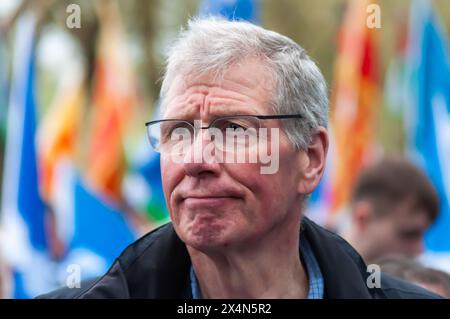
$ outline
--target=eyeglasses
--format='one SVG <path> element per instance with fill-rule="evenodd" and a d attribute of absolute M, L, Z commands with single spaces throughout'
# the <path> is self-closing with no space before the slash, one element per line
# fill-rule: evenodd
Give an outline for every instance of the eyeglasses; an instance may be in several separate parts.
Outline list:
<path fill-rule="evenodd" d="M 201 126 L 201 122 L 197 120 L 193 122 L 179 119 L 165 119 L 152 121 L 145 123 L 149 140 L 153 149 L 158 152 L 176 150 L 181 153 L 186 152 L 191 146 L 200 130 L 208 130 L 211 140 L 217 149 L 224 151 L 235 151 L 241 148 L 247 149 L 258 144 L 261 137 L 260 132 L 262 120 L 277 119 L 281 120 L 290 119 L 302 118 L 303 116 L 299 114 L 289 114 L 287 115 L 234 115 L 215 118 L 208 126 Z"/>

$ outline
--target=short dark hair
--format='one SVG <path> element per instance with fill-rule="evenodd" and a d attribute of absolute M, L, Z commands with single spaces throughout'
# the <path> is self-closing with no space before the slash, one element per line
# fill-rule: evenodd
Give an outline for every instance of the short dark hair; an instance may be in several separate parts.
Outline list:
<path fill-rule="evenodd" d="M 437 193 L 427 176 L 416 166 L 406 159 L 400 156 L 390 156 L 384 158 L 365 168 L 362 172 L 357 180 L 352 193 L 352 203 L 356 202 L 360 200 L 366 200 L 375 206 L 376 214 L 381 215 L 392 211 L 392 207 L 408 199 L 413 200 L 415 205 L 421 208 L 425 211 L 431 222 L 435 220 L 439 211 L 439 201 Z"/>
<path fill-rule="evenodd" d="M 381 259 L 376 262 L 380 267 L 382 271 L 410 282 L 440 286 L 445 293 L 445 297 L 450 298 L 450 275 L 442 271 L 424 266 L 418 262 L 405 257 L 395 256 L 389 256 Z"/>

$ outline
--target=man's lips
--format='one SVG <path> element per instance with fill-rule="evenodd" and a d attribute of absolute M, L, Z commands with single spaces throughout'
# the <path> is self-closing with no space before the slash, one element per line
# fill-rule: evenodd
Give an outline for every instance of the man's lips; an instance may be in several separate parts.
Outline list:
<path fill-rule="evenodd" d="M 181 198 L 183 201 L 188 200 L 209 200 L 218 199 L 216 200 L 223 199 L 240 199 L 244 197 L 236 194 L 220 194 L 218 195 L 214 194 L 194 195 L 196 194 L 190 195 L 191 194 L 187 195 L 181 196 Z"/>
<path fill-rule="evenodd" d="M 223 188 L 214 187 L 215 191 L 211 189 L 192 189 L 188 191 L 181 191 L 179 194 L 179 200 L 184 204 L 189 207 L 210 206 L 214 206 L 226 204 L 227 202 L 239 200 L 244 198 L 244 195 L 236 189 L 229 187 L 221 187 Z"/>
<path fill-rule="evenodd" d="M 221 186 L 213 185 L 215 186 L 197 188 L 195 187 L 181 189 L 175 191 L 177 197 L 182 200 L 189 199 L 213 199 L 227 198 L 238 199 L 244 197 L 244 193 L 233 187 Z"/>
<path fill-rule="evenodd" d="M 209 207 L 214 206 L 221 206 L 227 203 L 227 202 L 234 201 L 241 199 L 243 197 L 229 196 L 188 196 L 184 198 L 183 199 L 183 203 L 188 207 L 193 208 L 209 206 Z"/>
<path fill-rule="evenodd" d="M 215 206 L 229 204 L 230 202 L 234 202 L 245 199 L 245 191 L 241 187 L 230 185 L 227 183 L 206 183 L 186 183 L 179 185 L 173 190 L 172 195 L 175 205 L 180 204 L 185 206 L 196 207 Z"/>

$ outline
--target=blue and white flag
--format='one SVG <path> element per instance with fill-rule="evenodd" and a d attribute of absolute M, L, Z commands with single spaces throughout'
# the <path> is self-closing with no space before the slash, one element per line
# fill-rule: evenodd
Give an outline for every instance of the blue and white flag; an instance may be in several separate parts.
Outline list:
<path fill-rule="evenodd" d="M 201 4 L 199 11 L 200 16 L 216 15 L 221 16 L 229 20 L 246 20 L 253 23 L 260 23 L 260 6 L 258 0 L 204 0 Z"/>
<path fill-rule="evenodd" d="M 56 193 L 54 205 L 58 234 L 66 246 L 67 253 L 60 265 L 57 277 L 60 285 L 68 284 L 69 275 L 77 268 L 79 280 L 84 280 L 99 276 L 104 274 L 124 249 L 136 239 L 137 235 L 124 216 L 124 212 L 110 203 L 86 183 L 70 161 L 60 163 L 57 170 Z"/>
<path fill-rule="evenodd" d="M 52 280 L 48 276 L 51 272 L 53 265 L 48 255 L 48 246 L 45 228 L 46 222 L 46 208 L 39 194 L 35 139 L 36 124 L 35 81 L 35 19 L 32 15 L 26 14 L 19 19 L 17 24 L 13 62 L 12 81 L 7 122 L 7 132 L 5 152 L 4 173 L 2 193 L 1 238 L 0 242 L 2 254 L 6 261 L 12 269 L 13 282 L 14 286 L 12 296 L 16 298 L 27 298 L 44 292 L 52 287 Z"/>
<path fill-rule="evenodd" d="M 433 12 L 428 1 L 417 1 L 413 3 L 410 25 L 410 45 L 407 57 L 407 72 L 409 81 L 408 100 L 405 104 L 405 119 L 408 143 L 408 150 L 413 159 L 426 173 L 436 187 L 440 200 L 440 211 L 439 216 L 426 235 L 425 244 L 427 250 L 437 252 L 450 252 L 450 102 L 450 64 L 447 37 L 437 17 Z"/>

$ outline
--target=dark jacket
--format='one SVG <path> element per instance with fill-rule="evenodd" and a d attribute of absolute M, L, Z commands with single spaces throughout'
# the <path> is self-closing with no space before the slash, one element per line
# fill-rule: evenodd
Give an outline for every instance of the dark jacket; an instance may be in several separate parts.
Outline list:
<path fill-rule="evenodd" d="M 39 297 L 40 298 L 186 298 L 192 298 L 189 275 L 191 263 L 185 244 L 181 241 L 175 232 L 171 222 L 154 230 L 127 247 L 114 263 L 106 274 L 99 278 L 90 282 L 84 282 L 81 288 L 63 288 Z M 356 298 L 360 299 L 379 298 L 438 298 L 438 296 L 421 288 L 386 274 L 381 274 L 381 288 L 375 288 L 369 289 L 366 284 L 367 277 L 371 275 L 367 271 L 365 263 L 359 255 L 347 242 L 337 235 L 320 227 L 308 219 L 304 217 L 301 230 L 308 240 L 319 264 L 324 279 L 325 289 L 325 298 Z"/>

